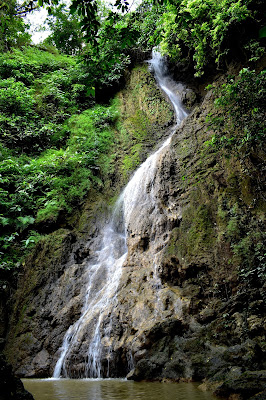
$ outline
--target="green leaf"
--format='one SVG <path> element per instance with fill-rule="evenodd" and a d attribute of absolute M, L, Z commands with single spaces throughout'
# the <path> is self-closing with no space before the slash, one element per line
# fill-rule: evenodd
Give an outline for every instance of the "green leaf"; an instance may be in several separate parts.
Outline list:
<path fill-rule="evenodd" d="M 86 90 L 88 91 L 86 92 L 87 96 L 91 96 L 95 97 L 95 89 L 96 88 L 92 87 Z"/>
<path fill-rule="evenodd" d="M 263 38 L 266 37 L 266 26 L 265 26 L 259 30 L 259 38 Z"/>
<path fill-rule="evenodd" d="M 25 227 L 29 225 L 34 223 L 35 219 L 33 217 L 29 216 L 24 216 L 26 217 L 18 217 L 17 219 L 21 224 L 24 228 Z"/>
<path fill-rule="evenodd" d="M 0 216 L 0 223 L 2 226 L 6 226 L 9 225 L 10 221 L 9 218 L 7 218 Z"/>

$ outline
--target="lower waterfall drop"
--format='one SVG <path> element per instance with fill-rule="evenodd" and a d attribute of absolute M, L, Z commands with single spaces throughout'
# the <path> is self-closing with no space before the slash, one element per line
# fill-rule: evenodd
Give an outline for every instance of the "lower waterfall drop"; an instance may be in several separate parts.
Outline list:
<path fill-rule="evenodd" d="M 61 349 L 61 353 L 54 370 L 53 377 L 58 378 L 61 376 L 66 377 L 71 377 L 71 366 L 68 366 L 68 357 L 75 347 L 77 347 L 86 333 L 89 327 L 92 331 L 90 338 L 91 340 L 87 355 L 86 365 L 83 369 L 83 374 L 87 377 L 97 378 L 102 376 L 100 358 L 101 354 L 100 333 L 100 326 L 103 316 L 103 312 L 110 303 L 115 301 L 115 296 L 121 273 L 122 265 L 125 259 L 127 252 L 125 234 L 121 225 L 121 201 L 118 199 L 111 221 L 104 227 L 102 235 L 102 245 L 98 252 L 97 263 L 87 266 L 87 272 L 89 276 L 85 301 L 80 318 L 72 325 L 69 328 L 65 335 Z"/>
<path fill-rule="evenodd" d="M 171 137 L 176 128 L 187 115 L 185 110 L 181 103 L 180 97 L 176 92 L 176 85 L 169 77 L 166 72 L 164 63 L 159 53 L 154 51 L 153 57 L 149 62 L 159 86 L 166 93 L 173 105 L 176 117 L 176 124 L 170 135 L 160 148 L 145 161 L 134 174 L 119 198 L 110 221 L 102 230 L 101 234 L 102 240 L 95 262 L 86 266 L 87 286 L 86 295 L 80 318 L 74 324 L 70 326 L 65 334 L 53 375 L 54 378 L 65 377 L 75 377 L 98 378 L 111 376 L 109 369 L 109 360 L 112 349 L 110 338 L 110 333 L 112 329 L 112 312 L 117 302 L 117 293 L 123 266 L 127 256 L 126 233 L 130 226 L 131 218 L 146 218 L 146 212 L 150 218 L 156 218 L 159 211 L 156 196 L 154 192 L 154 183 L 158 161 L 162 152 L 170 143 Z M 76 359 L 75 355 L 80 353 L 81 348 L 84 355 L 84 360 L 79 362 L 79 376 L 71 370 Z M 157 274 L 156 259 L 154 263 L 153 285 L 160 288 L 160 279 Z M 107 367 L 102 365 L 103 353 L 103 335 L 106 348 L 110 350 L 104 356 L 108 363 Z M 129 361 L 133 364 L 131 353 Z"/>

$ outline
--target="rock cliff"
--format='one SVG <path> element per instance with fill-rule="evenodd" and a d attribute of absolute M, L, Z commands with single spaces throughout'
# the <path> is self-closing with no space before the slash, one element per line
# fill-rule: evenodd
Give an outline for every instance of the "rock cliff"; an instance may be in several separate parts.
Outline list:
<path fill-rule="evenodd" d="M 102 358 L 103 372 L 109 370 L 112 377 L 128 375 L 129 379 L 141 380 L 184 379 L 205 380 L 204 385 L 223 397 L 233 393 L 246 399 L 265 389 L 265 321 L 263 317 L 265 302 L 265 283 L 261 277 L 240 271 L 240 266 L 250 254 L 263 228 L 265 207 L 257 174 L 253 173 L 232 156 L 228 157 L 206 144 L 212 134 L 208 129 L 206 117 L 209 112 L 215 112 L 213 93 L 208 91 L 199 105 L 193 106 L 190 114 L 176 130 L 169 144 L 159 156 L 153 186 L 158 208 L 156 220 L 152 216 L 154 211 L 151 206 L 145 219 L 140 219 L 137 207 L 128 225 L 127 239 L 128 255 L 123 266 L 115 308 L 112 312 L 111 336 L 102 334 Z M 107 218 L 108 210 L 106 203 L 109 194 L 92 194 L 80 214 L 75 229 L 60 228 L 38 245 L 25 264 L 14 299 L 5 352 L 19 376 L 46 377 L 52 374 L 64 334 L 69 326 L 79 318 L 85 293 L 84 278 L 87 263 L 97 250 L 99 226 Z M 125 109 L 128 103 L 136 118 L 123 120 L 126 128 L 136 119 L 147 127 L 138 156 L 140 162 L 158 139 L 168 135 L 169 106 L 162 97 L 158 103 L 166 111 L 159 125 L 156 119 L 150 124 L 154 102 L 142 96 L 142 82 L 137 96 L 132 99 L 128 90 L 120 94 Z M 131 148 L 123 165 L 124 179 L 114 175 L 113 180 L 120 188 L 130 170 L 125 168 L 136 153 Z M 77 353 L 71 376 L 79 377 L 84 369 L 82 357 Z M 189 89 L 181 93 L 188 104 L 196 101 L 197 95 Z M 150 77 L 146 83 L 154 90 L 154 82 Z M 106 310 L 106 318 L 110 317 L 111 310 Z"/>

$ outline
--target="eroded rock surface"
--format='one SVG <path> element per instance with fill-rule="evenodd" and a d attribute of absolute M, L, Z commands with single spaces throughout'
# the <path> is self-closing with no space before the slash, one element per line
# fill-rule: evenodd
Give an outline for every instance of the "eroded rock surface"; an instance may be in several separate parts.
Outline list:
<path fill-rule="evenodd" d="M 264 374 L 265 366 L 265 286 L 262 280 L 255 276 L 247 282 L 239 274 L 239 259 L 234 256 L 233 249 L 243 246 L 243 240 L 262 229 L 264 208 L 259 189 L 253 188 L 256 183 L 233 157 L 229 159 L 205 144 L 212 135 L 206 124 L 206 116 L 213 108 L 213 98 L 210 91 L 200 106 L 196 107 L 176 131 L 169 146 L 159 155 L 153 186 L 156 203 L 156 211 L 153 203 L 147 206 L 147 218 L 142 218 L 137 206 L 128 224 L 128 255 L 122 269 L 116 303 L 106 310 L 102 323 L 102 375 L 126 376 L 130 379 L 167 379 L 178 380 L 182 378 L 198 380 L 206 379 L 206 386 L 218 386 L 217 393 L 228 397 L 232 392 L 246 399 L 265 389 Z M 59 240 L 56 256 L 51 259 L 49 255 L 54 249 L 51 243 L 37 248 L 25 268 L 25 274 L 21 279 L 11 322 L 6 353 L 20 376 L 51 376 L 56 362 L 65 332 L 80 316 L 86 285 L 84 278 L 87 263 L 92 260 L 99 245 L 97 237 L 99 230 L 97 222 L 102 212 L 91 209 L 87 231 L 88 241 L 77 239 L 71 231 L 63 230 L 53 240 Z M 85 339 L 79 346 L 80 352 L 73 357 L 72 376 L 78 376 L 84 372 L 86 361 L 84 357 L 88 344 Z M 104 328 L 112 319 L 111 330 L 107 335 Z M 187 100 L 193 102 L 193 95 L 188 91 Z"/>

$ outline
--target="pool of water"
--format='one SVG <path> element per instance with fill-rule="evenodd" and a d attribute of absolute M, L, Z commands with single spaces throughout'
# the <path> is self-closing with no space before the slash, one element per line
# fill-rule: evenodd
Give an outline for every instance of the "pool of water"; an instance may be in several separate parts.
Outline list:
<path fill-rule="evenodd" d="M 155 382 L 151 383 L 145 382 L 137 382 L 115 379 L 110 380 L 74 379 L 23 379 L 24 387 L 33 395 L 35 400 L 212 400 L 217 399 L 209 393 L 204 392 L 199 389 L 197 384 L 193 383 L 163 383 Z"/>

